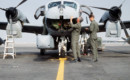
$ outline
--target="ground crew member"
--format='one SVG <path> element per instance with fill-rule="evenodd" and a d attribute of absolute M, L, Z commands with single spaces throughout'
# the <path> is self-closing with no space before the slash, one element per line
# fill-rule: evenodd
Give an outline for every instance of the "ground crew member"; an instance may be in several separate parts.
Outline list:
<path fill-rule="evenodd" d="M 91 21 L 90 28 L 87 28 L 85 29 L 90 31 L 90 42 L 92 53 L 94 54 L 93 61 L 96 62 L 98 61 L 97 57 L 98 59 L 98 55 L 97 46 L 98 48 L 97 43 L 97 33 L 99 30 L 98 24 L 97 23 L 94 19 L 94 15 L 92 13 L 89 17 L 90 21 Z"/>
<path fill-rule="evenodd" d="M 80 25 L 81 17 L 77 18 L 77 23 L 75 24 L 73 24 L 72 19 L 73 21 L 73 17 L 71 17 L 70 20 L 70 24 L 73 29 L 71 35 L 71 44 L 74 57 L 74 58 L 75 59 L 70 62 L 74 63 L 78 61 L 81 62 L 81 58 L 79 57 L 81 57 L 80 52 L 80 48 L 78 42 L 79 44 L 78 40 L 79 42 L 79 37 L 81 29 L 81 23 Z"/>

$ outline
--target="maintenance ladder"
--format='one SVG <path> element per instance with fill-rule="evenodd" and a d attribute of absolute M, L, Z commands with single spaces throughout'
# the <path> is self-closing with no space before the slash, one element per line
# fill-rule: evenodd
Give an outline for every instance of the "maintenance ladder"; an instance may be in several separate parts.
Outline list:
<path fill-rule="evenodd" d="M 14 47 L 14 39 L 13 35 L 7 35 L 5 43 L 4 52 L 3 58 L 4 60 L 6 56 L 11 55 L 13 58 L 13 60 L 16 55 L 16 53 Z"/>

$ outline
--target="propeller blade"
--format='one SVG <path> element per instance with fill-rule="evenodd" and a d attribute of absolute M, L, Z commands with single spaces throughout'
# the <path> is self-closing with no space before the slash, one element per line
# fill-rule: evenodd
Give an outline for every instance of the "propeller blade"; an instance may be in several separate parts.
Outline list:
<path fill-rule="evenodd" d="M 2 8 L 0 8 L 2 10 L 6 11 L 6 9 Z"/>
<path fill-rule="evenodd" d="M 123 37 L 121 37 L 125 42 L 127 39 Z"/>
<path fill-rule="evenodd" d="M 120 9 L 126 0 L 124 0 L 120 6 L 119 7 Z"/>
<path fill-rule="evenodd" d="M 126 37 L 129 38 L 130 37 L 126 29 L 126 27 L 122 21 L 120 20 L 121 25 L 124 30 Z"/>
<path fill-rule="evenodd" d="M 88 6 L 90 7 L 103 10 L 108 11 L 112 9 L 103 8 L 99 7 Z"/>
<path fill-rule="evenodd" d="M 19 7 L 20 5 L 27 1 L 28 0 L 24 0 L 20 2 L 15 8 Z"/>
<path fill-rule="evenodd" d="M 130 37 L 128 38 L 127 39 L 122 37 L 123 40 L 129 44 L 130 44 Z"/>

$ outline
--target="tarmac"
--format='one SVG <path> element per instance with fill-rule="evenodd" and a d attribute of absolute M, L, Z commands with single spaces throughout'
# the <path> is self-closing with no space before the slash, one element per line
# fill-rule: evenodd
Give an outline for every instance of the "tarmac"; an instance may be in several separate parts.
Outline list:
<path fill-rule="evenodd" d="M 82 62 L 73 63 L 69 63 L 72 58 L 72 52 L 69 52 L 68 57 L 67 55 L 67 60 L 61 61 L 59 59 L 57 54 L 58 52 L 57 50 L 53 51 L 46 51 L 46 54 L 43 56 L 39 55 L 39 51 L 40 52 L 36 47 L 37 46 L 28 45 L 27 47 L 18 45 L 16 48 L 16 52 L 17 54 L 15 59 L 11 59 L 13 58 L 10 56 L 6 57 L 6 58 L 4 61 L 3 58 L 2 60 L 4 47 L 2 46 L 0 46 L 0 80 L 130 80 L 130 45 L 116 46 L 118 45 L 109 46 L 108 44 L 105 48 L 103 52 L 100 51 L 99 54 L 98 62 L 93 62 L 92 60 L 92 56 L 82 56 Z M 61 76 L 62 74 L 62 78 L 58 78 L 58 72 Z M 60 63 L 65 62 L 62 64 Z M 61 70 L 60 68 L 61 66 Z"/>

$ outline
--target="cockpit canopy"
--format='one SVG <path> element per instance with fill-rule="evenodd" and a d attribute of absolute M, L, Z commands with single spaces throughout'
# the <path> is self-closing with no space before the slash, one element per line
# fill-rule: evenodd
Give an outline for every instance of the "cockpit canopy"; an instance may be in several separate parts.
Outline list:
<path fill-rule="evenodd" d="M 48 8 L 56 7 L 57 6 L 61 5 L 61 1 L 57 1 L 59 2 L 53 2 L 49 3 Z"/>
<path fill-rule="evenodd" d="M 63 3 L 64 6 L 67 6 L 72 8 L 77 9 L 77 4 L 73 2 L 65 1 Z M 56 7 L 57 6 L 61 5 L 61 1 L 56 1 L 58 2 L 52 2 L 48 4 L 48 8 Z"/>
<path fill-rule="evenodd" d="M 76 3 L 72 2 L 64 1 L 64 5 L 70 7 L 71 7 L 75 9 L 77 9 L 77 7 Z"/>

